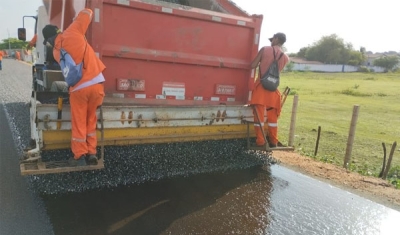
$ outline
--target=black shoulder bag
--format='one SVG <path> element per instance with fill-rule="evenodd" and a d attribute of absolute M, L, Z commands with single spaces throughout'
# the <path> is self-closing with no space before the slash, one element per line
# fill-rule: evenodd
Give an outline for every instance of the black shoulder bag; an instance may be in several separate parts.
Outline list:
<path fill-rule="evenodd" d="M 262 75 L 260 79 L 260 83 L 262 84 L 263 88 L 269 91 L 276 91 L 280 83 L 280 74 L 279 69 L 278 62 L 283 55 L 283 53 L 282 51 L 278 59 L 276 59 L 274 47 L 272 47 L 273 49 L 274 60 L 264 75 Z M 259 71 L 261 71 L 261 68 L 259 68 Z"/>

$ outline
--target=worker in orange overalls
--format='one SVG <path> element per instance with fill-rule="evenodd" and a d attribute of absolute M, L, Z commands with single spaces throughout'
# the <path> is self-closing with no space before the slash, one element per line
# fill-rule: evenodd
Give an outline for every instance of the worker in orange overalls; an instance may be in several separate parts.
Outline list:
<path fill-rule="evenodd" d="M 19 51 L 15 51 L 15 59 L 17 60 L 21 60 L 20 52 Z"/>
<path fill-rule="evenodd" d="M 80 12 L 73 22 L 62 34 L 56 25 L 47 25 L 43 28 L 42 32 L 45 39 L 44 44 L 49 43 L 53 48 L 54 59 L 60 64 L 60 51 L 61 45 L 71 56 L 77 64 L 83 62 L 83 72 L 82 79 L 74 86 L 69 88 L 70 97 L 71 117 L 72 131 L 71 148 L 74 156 L 69 159 L 70 165 L 77 166 L 82 166 L 88 164 L 97 164 L 96 148 L 97 144 L 96 127 L 97 120 L 96 113 L 97 108 L 102 104 L 104 96 L 104 83 L 105 79 L 102 73 L 105 68 L 105 66 L 96 55 L 93 49 L 86 41 L 85 34 L 92 19 L 93 13 L 91 9 L 85 9 Z"/>
<path fill-rule="evenodd" d="M 0 70 L 2 70 L 2 60 L 4 55 L 5 55 L 2 50 L 1 52 L 0 50 Z"/>
<path fill-rule="evenodd" d="M 269 147 L 276 147 L 278 144 L 278 120 L 281 110 L 281 95 L 278 89 L 272 92 L 264 89 L 258 78 L 255 82 L 251 98 L 250 104 L 253 105 L 260 119 L 261 127 L 258 123 L 257 117 L 254 113 L 254 124 L 256 136 L 256 146 L 263 146 L 266 144 L 262 133 L 262 129 L 265 121 L 264 117 L 266 110 L 267 114 L 268 136 Z M 254 69 L 259 65 L 260 69 L 259 73 L 260 77 L 267 72 L 274 59 L 274 50 L 276 59 L 278 59 L 283 52 L 282 57 L 278 61 L 278 67 L 281 72 L 285 66 L 289 61 L 289 57 L 285 54 L 284 54 L 281 47 L 286 41 L 286 35 L 282 33 L 277 33 L 271 38 L 269 38 L 271 45 L 261 48 L 256 57 L 251 64 L 251 68 Z"/>

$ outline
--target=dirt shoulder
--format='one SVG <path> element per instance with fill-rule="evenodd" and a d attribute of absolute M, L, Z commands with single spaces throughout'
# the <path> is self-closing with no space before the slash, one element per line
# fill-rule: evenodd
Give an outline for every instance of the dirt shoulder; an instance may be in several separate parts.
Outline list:
<path fill-rule="evenodd" d="M 386 181 L 378 178 L 373 177 L 363 176 L 357 173 L 348 171 L 344 168 L 327 163 L 320 162 L 308 157 L 302 156 L 300 154 L 292 152 L 274 151 L 272 156 L 279 161 L 281 165 L 300 172 L 348 191 L 393 209 L 400 211 L 400 191 Z"/>

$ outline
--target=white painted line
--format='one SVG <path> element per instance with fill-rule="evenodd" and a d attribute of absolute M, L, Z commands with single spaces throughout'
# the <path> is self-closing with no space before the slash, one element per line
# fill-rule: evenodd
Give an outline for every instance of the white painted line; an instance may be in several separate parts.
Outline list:
<path fill-rule="evenodd" d="M 135 98 L 141 99 L 145 99 L 146 98 L 146 94 L 135 94 Z"/>
<path fill-rule="evenodd" d="M 100 9 L 99 8 L 95 8 L 95 13 L 94 11 L 95 14 L 95 16 L 94 19 L 95 17 L 94 21 L 96 22 L 100 22 Z"/>
<path fill-rule="evenodd" d="M 167 13 L 171 13 L 172 14 L 173 13 L 173 9 L 164 7 L 162 7 L 162 12 Z"/>
<path fill-rule="evenodd" d="M 119 98 L 123 98 L 126 96 L 122 93 L 112 93 L 112 97 Z"/>
<path fill-rule="evenodd" d="M 221 22 L 222 20 L 222 18 L 221 17 L 213 16 L 212 17 L 213 22 L 214 21 Z"/>
<path fill-rule="evenodd" d="M 117 2 L 118 4 L 127 5 L 129 6 L 129 0 L 117 0 Z"/>
<path fill-rule="evenodd" d="M 256 34 L 255 37 L 255 43 L 254 41 L 255 45 L 257 45 L 259 44 L 259 34 Z"/>
<path fill-rule="evenodd" d="M 242 26 L 246 26 L 246 22 L 245 21 L 241 21 L 239 20 L 238 19 L 237 24 Z"/>

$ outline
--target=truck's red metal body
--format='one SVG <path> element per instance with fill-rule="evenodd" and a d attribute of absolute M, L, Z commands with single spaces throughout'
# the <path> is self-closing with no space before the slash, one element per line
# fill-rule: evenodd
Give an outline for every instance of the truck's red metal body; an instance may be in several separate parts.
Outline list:
<path fill-rule="evenodd" d="M 50 22 L 64 29 L 70 24 L 75 16 L 85 7 L 91 8 L 94 13 L 93 20 L 87 33 L 88 40 L 107 68 L 104 72 L 106 79 L 105 86 L 106 96 L 118 103 L 122 97 L 139 104 L 152 105 L 218 105 L 222 103 L 229 105 L 245 104 L 248 100 L 253 82 L 250 66 L 251 60 L 257 54 L 262 16 L 249 16 L 229 0 L 220 0 L 188 1 L 199 7 L 212 9 L 214 11 L 153 0 L 75 0 L 51 0 L 47 3 Z"/>
<path fill-rule="evenodd" d="M 249 16 L 229 0 L 60 0 L 44 0 L 44 7 L 40 7 L 38 11 L 37 31 L 41 32 L 43 27 L 49 23 L 53 24 L 64 30 L 73 22 L 73 18 L 83 9 L 87 7 L 93 10 L 93 19 L 86 35 L 89 43 L 107 67 L 104 72 L 106 97 L 98 114 L 98 146 L 119 145 L 150 144 L 195 141 L 204 141 L 243 138 L 254 136 L 249 124 L 253 117 L 251 107 L 245 106 L 250 96 L 254 79 L 251 74 L 250 62 L 257 55 L 262 16 Z M 61 71 L 44 69 L 45 48 L 38 43 L 38 61 L 33 68 L 33 90 L 30 107 L 31 119 L 31 137 L 32 147 L 24 153 L 25 162 L 21 163 L 21 174 L 42 174 L 99 169 L 104 167 L 102 159 L 97 166 L 71 167 L 63 161 L 56 164 L 51 161 L 41 162 L 41 151 L 70 148 L 71 138 L 71 110 L 69 104 L 64 104 L 61 111 L 56 103 L 50 102 L 53 98 L 68 97 L 68 92 L 54 92 L 50 91 L 54 81 L 64 81 Z M 171 1 L 185 3 L 185 5 L 170 3 Z M 39 42 L 43 35 L 38 35 Z"/>

